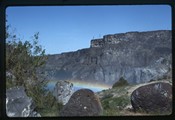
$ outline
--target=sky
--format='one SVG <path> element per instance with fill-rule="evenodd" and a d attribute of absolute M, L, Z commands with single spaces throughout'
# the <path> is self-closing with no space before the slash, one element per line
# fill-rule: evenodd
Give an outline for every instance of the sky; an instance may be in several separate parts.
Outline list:
<path fill-rule="evenodd" d="M 33 35 L 37 32 L 39 32 L 39 44 L 46 50 L 46 54 L 59 54 L 63 52 L 68 52 L 90 47 L 90 42 L 92 39 L 101 38 L 105 35 L 110 34 L 123 33 L 133 31 L 142 31 L 165 30 L 171 30 L 171 7 L 167 5 L 146 5 L 118 6 L 114 5 L 112 6 L 53 6 L 19 7 L 9 7 L 6 9 L 7 21 L 7 25 L 11 25 L 11 31 L 15 30 L 15 34 L 19 37 L 24 41 L 26 40 L 30 40 Z"/>

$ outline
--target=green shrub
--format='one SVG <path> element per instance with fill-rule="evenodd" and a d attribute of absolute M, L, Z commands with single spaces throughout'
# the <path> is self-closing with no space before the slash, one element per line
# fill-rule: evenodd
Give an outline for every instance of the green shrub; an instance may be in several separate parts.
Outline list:
<path fill-rule="evenodd" d="M 113 97 L 113 94 L 106 94 L 100 99 L 102 100 Z"/>
<path fill-rule="evenodd" d="M 122 76 L 119 80 L 118 82 L 117 80 L 117 82 L 113 84 L 112 88 L 118 87 L 130 85 L 129 84 L 127 81 L 128 80 L 125 80 Z"/>
<path fill-rule="evenodd" d="M 119 111 L 120 112 L 122 108 L 123 110 L 125 106 L 126 107 L 129 103 L 130 105 L 130 100 L 128 96 L 121 96 L 119 97 L 111 98 L 107 98 L 101 101 L 103 109 L 104 109 L 104 115 L 110 115 L 108 116 L 113 115 L 119 115 Z"/>
<path fill-rule="evenodd" d="M 43 66 L 46 62 L 47 58 L 45 54 L 45 50 L 43 50 L 41 45 L 38 44 L 39 33 L 34 34 L 32 41 L 33 42 L 29 41 L 20 40 L 22 39 L 15 37 L 17 36 L 8 32 L 8 27 L 7 25 L 6 38 L 6 72 L 10 74 L 6 76 L 6 88 L 8 88 L 18 86 L 23 86 L 26 90 L 26 94 L 34 100 L 36 107 L 37 112 L 44 116 L 51 114 L 57 115 L 62 106 L 62 104 L 61 103 L 57 103 L 57 101 L 52 94 L 46 88 L 48 81 L 45 80 L 40 74 L 39 78 L 37 74 L 37 69 Z"/>
<path fill-rule="evenodd" d="M 56 98 L 53 96 L 51 92 L 49 92 L 45 98 L 43 99 L 45 99 L 43 103 L 40 107 L 41 108 L 37 107 L 38 112 L 42 115 L 41 116 L 45 117 L 50 116 L 59 116 L 59 111 L 62 109 L 63 105 L 62 103 L 57 102 Z"/>
<path fill-rule="evenodd" d="M 103 116 L 118 116 L 120 114 L 119 111 L 118 111 L 115 109 L 107 109 L 103 111 Z"/>
<path fill-rule="evenodd" d="M 116 108 L 116 106 L 123 108 L 127 105 L 130 103 L 128 102 L 130 102 L 128 97 L 126 96 L 119 96 L 121 97 L 109 98 L 102 100 L 102 104 L 104 109 L 112 108 Z"/>

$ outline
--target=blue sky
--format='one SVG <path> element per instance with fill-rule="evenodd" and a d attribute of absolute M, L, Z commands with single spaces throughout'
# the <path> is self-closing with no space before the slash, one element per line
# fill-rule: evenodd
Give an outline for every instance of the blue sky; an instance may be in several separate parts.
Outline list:
<path fill-rule="evenodd" d="M 171 30 L 171 7 L 167 5 L 143 5 L 121 6 L 113 6 L 67 6 L 33 7 L 9 7 L 6 9 L 7 19 L 7 24 L 10 24 L 13 29 L 16 29 L 15 33 L 24 40 L 30 40 L 32 35 L 37 32 L 41 33 L 40 34 L 39 39 L 39 44 L 41 44 L 46 51 L 46 54 L 56 54 L 64 52 L 75 51 L 79 49 L 86 48 L 90 47 L 90 40 L 94 38 L 99 38 L 107 34 L 123 33 L 131 31 L 141 31 L 164 30 Z"/>

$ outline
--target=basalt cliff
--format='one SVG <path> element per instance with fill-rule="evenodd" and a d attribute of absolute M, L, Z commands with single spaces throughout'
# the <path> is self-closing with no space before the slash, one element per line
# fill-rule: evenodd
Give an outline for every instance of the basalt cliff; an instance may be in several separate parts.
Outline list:
<path fill-rule="evenodd" d="M 111 85 L 115 82 L 121 77 L 124 77 L 130 84 L 137 83 L 142 83 L 150 81 L 152 79 L 159 79 L 167 77 L 171 77 L 172 61 L 172 38 L 171 31 L 167 30 L 160 30 L 156 31 L 136 32 L 131 32 L 116 34 L 112 34 L 103 36 L 103 38 L 91 40 L 91 44 L 89 48 L 81 49 L 73 52 L 69 52 L 60 54 L 48 55 L 48 59 L 46 65 L 40 69 L 40 73 L 44 73 L 46 79 L 51 80 L 75 80 L 92 82 L 97 83 L 102 83 Z"/>

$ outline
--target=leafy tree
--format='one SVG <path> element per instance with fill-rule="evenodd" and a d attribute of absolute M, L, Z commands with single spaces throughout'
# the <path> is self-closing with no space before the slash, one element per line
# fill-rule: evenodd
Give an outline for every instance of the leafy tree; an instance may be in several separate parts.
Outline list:
<path fill-rule="evenodd" d="M 18 39 L 17 41 L 16 35 L 11 36 L 11 35 L 8 34 L 7 38 L 8 40 L 6 44 L 6 69 L 11 75 L 15 76 L 15 78 L 13 82 L 14 86 L 22 86 L 20 85 L 27 87 L 26 85 L 29 84 L 33 84 L 37 82 L 38 82 L 37 75 L 36 77 L 37 68 L 43 66 L 47 58 L 45 56 L 45 50 L 42 50 L 41 46 L 38 45 L 38 37 L 39 33 L 36 33 L 33 38 L 33 43 L 32 45 L 29 41 L 25 41 L 24 43 L 20 40 Z"/>
<path fill-rule="evenodd" d="M 61 103 L 59 103 L 55 102 L 54 96 L 46 89 L 47 81 L 42 77 L 37 75 L 37 71 L 39 67 L 42 67 L 45 63 L 47 59 L 46 55 L 45 54 L 45 50 L 43 50 L 41 45 L 38 44 L 39 34 L 40 33 L 35 33 L 33 37 L 32 36 L 32 41 L 27 41 L 21 42 L 24 40 L 22 40 L 16 36 L 16 35 L 9 32 L 9 26 L 7 26 L 6 29 L 7 30 L 6 35 L 6 86 L 7 88 L 15 86 L 24 86 L 26 90 L 27 95 L 31 97 L 34 101 L 36 105 L 38 110 L 46 109 L 51 108 L 54 106 L 56 106 Z"/>
<path fill-rule="evenodd" d="M 128 80 L 125 80 L 122 76 L 119 80 L 118 82 L 117 80 L 117 82 L 113 84 L 112 88 L 124 86 L 128 85 L 130 84 L 126 81 Z"/>

